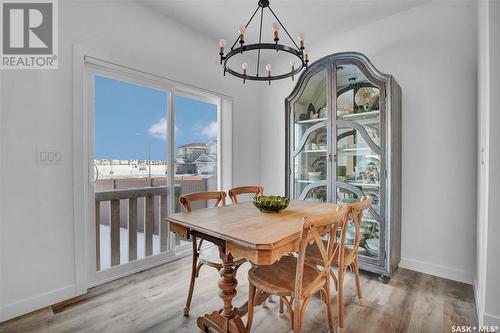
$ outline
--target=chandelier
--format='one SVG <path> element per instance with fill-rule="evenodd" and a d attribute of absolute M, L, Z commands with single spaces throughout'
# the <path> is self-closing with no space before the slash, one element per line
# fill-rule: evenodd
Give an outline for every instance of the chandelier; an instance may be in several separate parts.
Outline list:
<path fill-rule="evenodd" d="M 231 47 L 229 52 L 225 53 L 226 42 L 223 38 L 219 42 L 219 47 L 220 63 L 224 69 L 224 77 L 227 72 L 239 78 L 243 79 L 244 84 L 246 80 L 267 81 L 271 84 L 271 81 L 291 77 L 292 79 L 305 68 L 307 69 L 309 58 L 308 52 L 304 46 L 304 34 L 298 34 L 299 46 L 294 40 L 273 11 L 269 5 L 269 0 L 259 0 L 257 9 L 253 13 L 246 25 L 240 25 L 238 30 L 239 36 Z M 289 63 L 289 71 L 275 75 L 273 73 L 271 64 L 268 64 L 264 67 L 265 71 L 261 71 L 261 50 L 274 50 L 277 52 L 286 52 L 293 56 Z M 245 52 L 257 50 L 257 63 L 255 67 L 251 69 L 247 63 L 243 62 L 239 70 L 232 68 L 228 65 L 228 60 L 238 55 L 243 55 Z M 266 7 L 277 21 L 272 24 L 273 39 L 275 43 L 262 43 L 262 28 L 264 12 Z M 260 18 L 259 39 L 258 43 L 250 44 L 246 44 L 245 36 L 246 30 L 260 9 Z M 293 44 L 293 46 L 280 44 L 280 26 Z"/>

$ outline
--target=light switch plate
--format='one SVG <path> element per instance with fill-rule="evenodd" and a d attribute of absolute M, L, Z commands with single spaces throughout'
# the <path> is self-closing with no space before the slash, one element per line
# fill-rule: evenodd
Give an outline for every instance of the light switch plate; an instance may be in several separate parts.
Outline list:
<path fill-rule="evenodd" d="M 39 148 L 36 152 L 36 158 L 37 164 L 43 165 L 47 165 L 62 164 L 63 162 L 63 156 L 62 152 L 56 149 L 48 148 L 50 149 L 44 148 Z"/>

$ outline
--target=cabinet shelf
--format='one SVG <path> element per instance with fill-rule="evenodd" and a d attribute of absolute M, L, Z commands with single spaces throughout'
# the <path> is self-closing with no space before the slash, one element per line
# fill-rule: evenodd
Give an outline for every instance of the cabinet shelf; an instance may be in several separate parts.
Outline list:
<path fill-rule="evenodd" d="M 352 156 L 362 155 L 368 157 L 378 157 L 378 155 L 374 154 L 372 154 L 373 152 L 370 147 L 351 147 L 349 148 L 339 148 L 337 151 L 337 155 Z"/>
<path fill-rule="evenodd" d="M 315 150 L 304 150 L 300 153 L 325 153 L 328 151 L 325 149 L 319 149 Z"/>
<path fill-rule="evenodd" d="M 326 121 L 328 119 L 326 118 L 319 118 L 317 119 L 313 119 L 301 120 L 294 123 L 297 124 L 311 124 L 318 123 L 322 121 Z"/>
<path fill-rule="evenodd" d="M 295 182 L 300 183 L 315 183 L 322 182 L 326 179 L 318 180 L 310 180 L 296 179 Z"/>
<path fill-rule="evenodd" d="M 380 185 L 379 183 L 369 183 L 357 182 L 353 182 L 345 181 L 349 184 L 358 187 L 373 187 L 377 188 L 381 186 Z"/>
<path fill-rule="evenodd" d="M 356 121 L 369 119 L 373 119 L 373 120 L 378 122 L 377 116 L 378 117 L 381 111 L 377 110 L 372 110 L 374 111 L 369 111 L 365 112 L 348 114 L 338 116 L 338 119 L 345 120 Z"/>

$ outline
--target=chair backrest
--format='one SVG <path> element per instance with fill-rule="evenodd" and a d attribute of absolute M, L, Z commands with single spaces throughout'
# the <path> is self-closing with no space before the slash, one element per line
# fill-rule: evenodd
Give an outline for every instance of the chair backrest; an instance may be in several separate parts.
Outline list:
<path fill-rule="evenodd" d="M 228 194 L 234 204 L 238 203 L 237 196 L 243 194 L 255 194 L 255 196 L 263 195 L 263 187 L 261 186 L 243 186 L 241 187 L 237 187 L 229 190 Z"/>
<path fill-rule="evenodd" d="M 196 192 L 183 195 L 179 196 L 179 201 L 188 212 L 192 212 L 191 203 L 197 201 L 216 200 L 214 207 L 218 207 L 219 205 L 226 206 L 226 193 L 223 191 L 214 191 L 212 192 Z"/>
<path fill-rule="evenodd" d="M 348 220 L 351 208 L 348 206 L 341 207 L 343 208 L 338 207 L 336 212 L 323 214 L 312 217 L 304 218 L 303 228 L 301 234 L 296 272 L 295 291 L 295 297 L 303 298 L 308 296 L 317 291 L 318 282 L 325 278 L 330 279 L 330 268 L 332 265 L 339 247 L 335 240 L 335 233 L 338 227 L 347 225 L 346 221 Z M 312 283 L 306 286 L 302 284 L 307 245 L 315 243 L 320 252 L 322 260 L 321 271 L 315 278 Z M 322 236 L 328 235 L 328 239 L 326 243 L 326 248 Z"/>
<path fill-rule="evenodd" d="M 339 259 L 338 262 L 339 267 L 342 265 L 346 265 L 350 264 L 356 255 L 358 250 L 361 238 L 360 232 L 360 228 L 362 220 L 363 211 L 369 208 L 372 204 L 372 198 L 369 196 L 363 196 L 359 202 L 352 203 L 347 205 L 350 209 L 349 219 L 346 221 L 346 225 L 342 229 L 340 239 Z M 347 254 L 345 253 L 346 243 L 346 237 L 348 232 L 348 228 L 347 228 L 349 221 L 352 221 L 355 229 L 354 240 L 352 247 L 353 250 Z"/>

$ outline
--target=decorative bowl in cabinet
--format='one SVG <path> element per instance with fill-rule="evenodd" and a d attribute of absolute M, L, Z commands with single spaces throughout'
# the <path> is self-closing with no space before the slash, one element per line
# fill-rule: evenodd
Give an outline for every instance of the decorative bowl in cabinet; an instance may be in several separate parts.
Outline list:
<path fill-rule="evenodd" d="M 317 171 L 313 172 L 308 172 L 308 180 L 311 181 L 317 181 L 322 180 L 322 176 L 320 171 Z"/>

